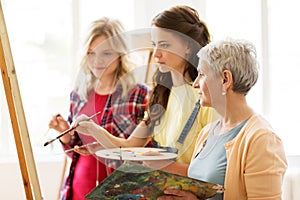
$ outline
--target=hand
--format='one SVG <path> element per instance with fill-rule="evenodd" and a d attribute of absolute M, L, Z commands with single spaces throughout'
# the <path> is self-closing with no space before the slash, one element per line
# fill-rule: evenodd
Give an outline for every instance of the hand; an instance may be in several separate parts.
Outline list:
<path fill-rule="evenodd" d="M 96 124 L 93 120 L 89 120 L 89 117 L 87 115 L 81 114 L 74 122 L 71 126 L 76 126 L 76 130 L 82 134 L 87 135 L 93 135 L 93 134 L 98 132 L 101 131 L 102 127 Z"/>
<path fill-rule="evenodd" d="M 166 195 L 164 195 L 157 198 L 157 200 L 198 200 L 197 196 L 190 192 L 181 190 L 166 189 L 164 192 L 164 194 L 168 194 Z M 169 196 L 167 195 L 171 195 L 172 196 Z"/>
<path fill-rule="evenodd" d="M 66 130 L 70 127 L 68 122 L 59 114 L 55 114 L 51 119 L 48 125 L 49 127 L 61 133 L 62 132 Z M 73 134 L 74 131 L 71 131 L 70 133 L 63 136 L 59 139 L 64 143 L 68 143 L 69 142 L 71 137 L 70 134 Z"/>
<path fill-rule="evenodd" d="M 69 124 L 68 123 L 60 114 L 57 114 L 53 116 L 50 121 L 48 125 L 49 127 L 50 128 L 51 128 L 59 132 L 62 132 L 68 129 L 69 128 Z"/>
<path fill-rule="evenodd" d="M 76 146 L 78 145 L 74 146 L 73 151 L 80 154 L 80 155 L 87 156 L 93 154 L 89 152 L 86 147 Z"/>
<path fill-rule="evenodd" d="M 74 146 L 73 151 L 85 156 L 91 155 L 98 151 L 102 149 L 105 149 L 97 142 L 92 142 L 94 143 L 90 143 L 80 146 Z"/>

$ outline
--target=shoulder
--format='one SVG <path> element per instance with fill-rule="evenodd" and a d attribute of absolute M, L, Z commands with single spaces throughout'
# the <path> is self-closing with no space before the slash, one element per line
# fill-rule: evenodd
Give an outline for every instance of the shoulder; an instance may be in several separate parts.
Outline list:
<path fill-rule="evenodd" d="M 138 83 L 134 85 L 133 89 L 136 90 L 149 91 L 149 86 L 148 86 L 144 84 L 142 84 Z"/>
<path fill-rule="evenodd" d="M 138 94 L 136 93 L 141 94 L 147 95 L 149 91 L 149 87 L 143 84 L 135 84 L 131 89 L 131 93 L 134 94 Z"/>
<path fill-rule="evenodd" d="M 262 116 L 258 114 L 255 114 L 248 120 L 242 129 L 239 136 L 242 142 L 243 141 L 249 145 L 251 144 L 255 146 L 254 144 L 257 144 L 264 145 L 272 143 L 277 144 L 281 147 L 282 143 L 281 138 L 275 133 L 272 127 L 268 121 Z"/>
<path fill-rule="evenodd" d="M 70 95 L 70 99 L 71 103 L 79 103 L 86 102 L 87 100 L 82 98 L 78 92 L 78 91 L 79 90 L 75 89 L 71 91 Z"/>
<path fill-rule="evenodd" d="M 255 114 L 249 118 L 244 127 L 247 132 L 247 133 L 249 136 L 253 136 L 267 133 L 274 134 L 275 134 L 273 129 L 269 122 L 262 116 L 258 114 Z"/>

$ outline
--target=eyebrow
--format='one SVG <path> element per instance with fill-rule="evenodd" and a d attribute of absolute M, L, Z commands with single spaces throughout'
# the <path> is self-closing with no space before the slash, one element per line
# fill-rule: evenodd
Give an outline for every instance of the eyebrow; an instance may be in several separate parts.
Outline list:
<path fill-rule="evenodd" d="M 169 41 L 163 40 L 158 42 L 158 43 L 162 43 L 167 42 Z"/>
<path fill-rule="evenodd" d="M 165 40 L 161 40 L 163 41 L 159 41 L 158 44 L 169 42 Z M 152 43 L 156 43 L 153 41 L 152 39 Z"/>
<path fill-rule="evenodd" d="M 115 51 L 115 50 L 111 48 L 109 49 L 105 49 L 101 50 L 104 52 L 105 51 Z M 88 51 L 94 51 L 96 47 L 95 48 L 91 49 L 93 48 L 88 48 Z"/>

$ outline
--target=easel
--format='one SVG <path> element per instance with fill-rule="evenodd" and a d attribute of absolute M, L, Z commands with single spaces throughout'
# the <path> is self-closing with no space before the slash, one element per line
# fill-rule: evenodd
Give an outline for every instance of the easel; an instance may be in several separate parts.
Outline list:
<path fill-rule="evenodd" d="M 30 141 L 26 122 L 21 98 L 15 69 L 11 52 L 7 31 L 2 8 L 1 1 L 0 2 L 0 67 L 9 111 L 16 145 L 18 156 L 20 168 L 26 196 L 26 200 L 39 200 L 43 199 L 42 197 L 39 183 L 34 159 Z"/>

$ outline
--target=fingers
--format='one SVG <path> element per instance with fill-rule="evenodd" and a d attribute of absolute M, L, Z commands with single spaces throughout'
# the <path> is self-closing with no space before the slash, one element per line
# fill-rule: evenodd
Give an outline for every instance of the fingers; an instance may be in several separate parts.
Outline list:
<path fill-rule="evenodd" d="M 87 121 L 80 121 L 82 122 L 75 123 L 74 126 L 76 126 L 76 130 L 81 133 L 84 134 L 90 135 L 89 134 L 89 129 L 91 122 Z"/>
<path fill-rule="evenodd" d="M 165 191 L 164 189 L 164 194 L 174 195 L 179 196 L 184 196 L 186 192 L 185 192 L 181 190 L 167 189 Z"/>
<path fill-rule="evenodd" d="M 92 135 L 97 132 L 99 131 L 100 126 L 96 124 L 96 123 L 91 120 L 85 121 L 87 120 L 85 120 L 78 122 L 78 125 L 76 126 L 76 130 L 81 133 L 87 135 Z"/>
<path fill-rule="evenodd" d="M 74 146 L 74 150 L 73 151 L 85 156 L 92 154 L 84 147 L 85 148 L 78 146 Z"/>
<path fill-rule="evenodd" d="M 77 124 L 82 121 L 87 121 L 89 118 L 87 115 L 83 114 L 79 116 L 78 116 L 75 121 Z"/>
<path fill-rule="evenodd" d="M 48 125 L 48 127 L 53 129 L 59 132 L 61 132 L 69 128 L 69 124 L 68 123 L 60 114 L 55 114 L 57 115 L 53 115 Z"/>
<path fill-rule="evenodd" d="M 52 117 L 48 125 L 50 129 L 51 128 L 52 128 L 58 125 L 57 117 L 61 116 L 59 115 L 61 114 L 57 114 L 53 116 Z"/>
<path fill-rule="evenodd" d="M 178 200 L 196 200 L 198 199 L 195 195 L 190 192 L 185 191 L 181 190 L 167 189 L 165 191 L 164 189 L 164 194 L 168 195 L 172 195 L 170 196 L 162 196 L 157 199 L 160 200 L 167 200 L 171 199 Z"/>
<path fill-rule="evenodd" d="M 161 196 L 156 199 L 158 200 L 177 200 L 184 199 L 182 195 L 180 195 L 181 191 L 182 190 L 178 190 L 166 189 L 165 191 L 164 189 L 164 194 L 166 194 L 165 196 Z M 166 196 L 168 195 L 173 195 L 171 196 Z"/>
<path fill-rule="evenodd" d="M 84 121 L 88 120 L 88 116 L 84 114 L 81 115 L 76 118 L 76 120 L 74 120 L 70 126 L 73 127 L 77 127 L 79 124 L 80 123 L 83 121 Z"/>
<path fill-rule="evenodd" d="M 178 200 L 182 199 L 183 200 L 181 197 L 169 196 L 161 196 L 156 199 L 158 200 Z"/>

